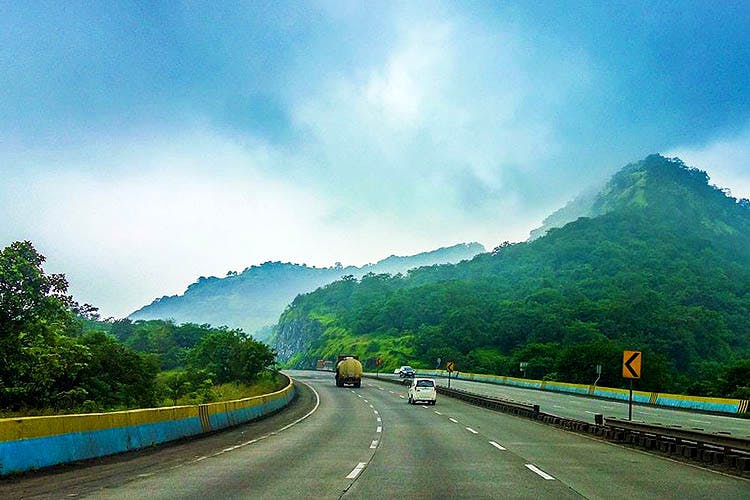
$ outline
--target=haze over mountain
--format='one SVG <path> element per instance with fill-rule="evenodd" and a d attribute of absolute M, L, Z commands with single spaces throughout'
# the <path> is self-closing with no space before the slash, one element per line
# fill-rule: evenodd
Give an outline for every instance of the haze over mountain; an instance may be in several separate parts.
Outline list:
<path fill-rule="evenodd" d="M 338 281 L 309 294 L 297 297 L 275 328 L 274 344 L 282 360 L 295 367 L 309 367 L 317 358 L 330 358 L 343 352 L 358 353 L 371 368 L 375 355 L 383 358 L 385 369 L 405 363 L 434 367 L 437 359 L 456 361 L 459 370 L 517 375 L 520 361 L 528 362 L 527 376 L 592 384 L 595 364 L 603 364 L 602 385 L 621 385 L 620 366 L 623 348 L 644 351 L 644 375 L 639 388 L 749 397 L 748 378 L 726 376 L 750 367 L 750 200 L 732 198 L 724 190 L 710 185 L 707 174 L 678 160 L 654 155 L 620 169 L 595 196 L 588 196 L 551 221 L 559 223 L 582 216 L 529 242 L 505 245 L 464 263 L 413 270 L 404 278 L 374 276 Z"/>
<path fill-rule="evenodd" d="M 486 251 L 480 243 L 464 243 L 410 256 L 390 256 L 373 264 L 343 267 L 339 264 L 333 267 L 320 268 L 291 263 L 269 262 L 247 268 L 240 273 L 231 272 L 225 277 L 201 277 L 181 295 L 164 296 L 130 314 L 131 320 L 172 319 L 178 323 L 190 322 L 199 324 L 224 325 L 234 328 L 240 328 L 260 339 L 266 339 L 270 332 L 270 328 L 278 319 L 283 310 L 298 294 L 308 292 L 348 275 L 361 277 L 369 273 L 381 273 L 398 274 L 416 267 L 459 262 Z"/>

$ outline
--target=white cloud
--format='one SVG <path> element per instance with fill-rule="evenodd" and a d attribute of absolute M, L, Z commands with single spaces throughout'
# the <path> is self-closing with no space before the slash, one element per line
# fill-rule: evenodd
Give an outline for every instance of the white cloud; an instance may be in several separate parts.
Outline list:
<path fill-rule="evenodd" d="M 436 223 L 435 232 L 463 218 L 476 218 L 513 210 L 509 200 L 508 172 L 517 170 L 532 172 L 560 150 L 553 129 L 556 93 L 563 94 L 582 85 L 580 75 L 586 72 L 585 63 L 578 64 L 572 77 L 566 65 L 542 71 L 531 64 L 526 48 L 513 33 L 488 34 L 476 26 L 463 25 L 460 20 L 433 22 L 428 19 L 405 24 L 389 56 L 374 67 L 334 78 L 292 110 L 294 122 L 308 133 L 305 155 L 322 165 L 318 179 L 321 184 L 348 190 L 355 209 L 404 215 Z M 474 200 L 467 200 L 466 186 L 473 183 L 479 189 Z"/>
<path fill-rule="evenodd" d="M 722 188 L 729 188 L 735 198 L 750 198 L 750 125 L 740 133 L 733 136 L 722 138 L 703 146 L 697 147 L 676 147 L 672 153 L 668 153 L 667 156 L 676 156 L 680 158 L 687 164 L 706 171 L 711 179 L 711 183 Z"/>
<path fill-rule="evenodd" d="M 218 275 L 268 260 L 294 261 L 313 265 L 364 264 L 394 253 L 404 255 L 463 241 L 479 241 L 490 248 L 503 240 L 522 240 L 546 208 L 537 200 L 525 200 L 512 183 L 518 174 L 543 177 L 559 147 L 553 127 L 557 96 L 579 88 L 586 65 L 576 63 L 536 67 L 527 53 L 528 49 L 513 32 L 490 34 L 453 18 L 448 21 L 423 20 L 404 24 L 391 53 L 377 64 L 331 77 L 292 106 L 291 117 L 302 138 L 294 147 L 275 147 L 245 138 L 230 138 L 204 125 L 128 137 L 92 138 L 99 143 L 76 148 L 75 158 L 20 155 L 11 175 L 0 188 L 0 208 L 10 221 L 0 228 L 0 244 L 23 238 L 31 239 L 49 260 L 49 271 L 67 273 L 75 299 L 96 304 L 108 315 L 124 315 L 162 295 L 179 293 L 199 275 Z"/>
<path fill-rule="evenodd" d="M 158 147 L 152 149 L 123 142 L 118 150 L 109 151 L 110 157 L 92 156 L 87 164 L 61 165 L 56 171 L 41 170 L 29 180 L 17 180 L 6 185 L 10 193 L 25 193 L 23 197 L 1 196 L 8 201 L 3 209 L 10 216 L 0 239 L 10 241 L 20 237 L 32 239 L 48 257 L 51 270 L 67 273 L 75 298 L 100 306 L 107 314 L 124 315 L 157 296 L 182 292 L 185 286 L 200 274 L 223 274 L 230 269 L 240 269 L 260 261 L 286 257 L 300 261 L 307 260 L 305 250 L 318 236 L 315 228 L 328 209 L 328 203 L 306 189 L 268 177 L 257 168 L 254 152 L 242 150 L 230 141 L 206 133 L 164 138 Z M 113 162 L 149 167 L 113 172 L 109 167 Z M 320 256 L 313 247 L 312 258 Z"/>

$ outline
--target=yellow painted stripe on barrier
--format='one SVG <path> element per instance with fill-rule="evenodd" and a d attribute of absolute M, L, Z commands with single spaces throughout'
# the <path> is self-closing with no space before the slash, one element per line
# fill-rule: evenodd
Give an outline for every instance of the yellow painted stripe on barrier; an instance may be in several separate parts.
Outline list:
<path fill-rule="evenodd" d="M 648 400 L 650 404 L 656 404 L 660 398 L 697 402 L 738 406 L 738 413 L 743 413 L 750 410 L 750 401 L 727 398 L 719 398 L 669 394 L 648 392 L 644 391 L 633 391 L 634 396 L 639 396 Z M 486 374 L 461 373 L 461 378 L 470 378 L 481 377 L 487 379 L 498 379 L 502 384 L 511 385 L 515 382 L 524 385 L 532 385 L 539 384 L 540 388 L 548 390 L 552 387 L 571 388 L 580 388 L 592 395 L 592 388 L 586 385 L 561 382 L 544 381 Z M 596 387 L 594 393 L 599 390 L 603 393 L 628 394 L 630 389 L 600 387 Z M 436 373 L 445 375 L 447 373 L 439 369 Z"/>
<path fill-rule="evenodd" d="M 253 407 L 276 399 L 284 396 L 292 390 L 293 383 L 290 379 L 290 384 L 286 387 L 278 391 L 272 393 L 235 400 L 223 402 L 209 403 L 206 405 L 208 408 L 208 414 L 211 415 L 223 413 L 227 411 L 233 411 Z"/>
<path fill-rule="evenodd" d="M 134 426 L 182 419 L 199 417 L 199 405 L 190 405 L 121 411 L 117 412 L 67 415 L 12 418 L 0 419 L 0 441 L 11 441 L 80 432 L 87 432 L 121 427 Z M 293 384 L 290 378 L 289 384 L 284 388 L 271 394 L 232 401 L 229 403 L 238 403 L 237 408 L 244 408 L 257 405 L 263 402 L 283 397 L 292 390 Z M 226 410 L 226 403 L 213 403 L 208 405 L 209 414 L 219 413 Z"/>
<path fill-rule="evenodd" d="M 664 393 L 660 393 L 659 398 L 682 400 L 697 402 L 711 403 L 718 404 L 728 404 L 726 405 L 738 404 L 738 399 L 722 398 L 706 397 L 683 395 L 668 394 Z"/>
<path fill-rule="evenodd" d="M 54 416 L 26 417 L 11 419 L 0 419 L 0 441 L 16 440 L 79 432 L 90 431 L 160 422 L 188 418 L 197 416 L 197 406 L 179 406 L 148 409 L 143 409 L 106 413 L 79 414 Z"/>

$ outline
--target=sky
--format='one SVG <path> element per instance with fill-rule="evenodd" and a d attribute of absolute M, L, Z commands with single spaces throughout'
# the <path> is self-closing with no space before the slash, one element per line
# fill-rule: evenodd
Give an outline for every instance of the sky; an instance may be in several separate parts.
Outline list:
<path fill-rule="evenodd" d="M 395 254 L 408 255 L 462 242 L 478 241 L 490 249 L 504 241 L 524 241 L 548 214 L 627 164 L 657 151 L 707 171 L 713 182 L 740 197 L 750 196 L 750 2 L 733 2 L 525 2 L 254 1 L 250 2 L 45 2 L 0 0 L 0 246 L 29 239 L 46 258 L 45 271 L 66 273 L 74 299 L 100 307 L 103 316 L 123 317 L 160 296 L 178 294 L 200 276 L 221 275 L 270 260 L 328 266 L 336 262 L 360 265 Z"/>

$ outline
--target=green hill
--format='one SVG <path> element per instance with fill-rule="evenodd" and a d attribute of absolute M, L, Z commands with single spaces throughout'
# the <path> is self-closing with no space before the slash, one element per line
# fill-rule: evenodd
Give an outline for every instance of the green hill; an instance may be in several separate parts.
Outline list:
<path fill-rule="evenodd" d="M 202 277 L 188 287 L 184 294 L 160 298 L 129 315 L 130 320 L 173 320 L 177 323 L 192 323 L 239 328 L 261 340 L 267 340 L 271 325 L 276 322 L 286 306 L 300 293 L 308 292 L 348 275 L 361 276 L 371 272 L 396 274 L 415 267 L 459 261 L 471 258 L 486 249 L 478 243 L 456 245 L 410 256 L 391 256 L 376 263 L 363 266 L 317 268 L 292 263 L 268 262 L 247 268 L 240 273 L 229 273 L 225 278 L 211 277 Z"/>
<path fill-rule="evenodd" d="M 434 368 L 438 358 L 455 361 L 459 370 L 519 376 L 519 361 L 528 362 L 527 376 L 592 384 L 595 364 L 604 364 L 601 385 L 621 386 L 620 367 L 623 348 L 644 351 L 644 373 L 640 388 L 723 395 L 748 393 L 750 346 L 750 201 L 734 199 L 710 184 L 706 172 L 685 166 L 680 160 L 653 155 L 620 170 L 582 211 L 587 215 L 525 243 L 503 245 L 468 262 L 412 270 L 405 278 L 373 275 L 335 282 L 316 292 L 298 297 L 282 316 L 275 330 L 274 346 L 289 366 L 308 367 L 318 358 L 329 358 L 341 352 L 356 352 L 371 366 L 375 355 L 383 358 L 386 370 L 406 362 Z"/>

